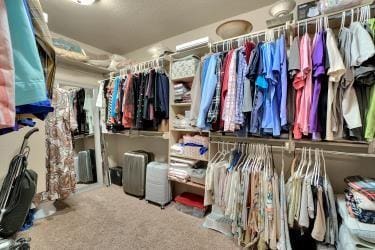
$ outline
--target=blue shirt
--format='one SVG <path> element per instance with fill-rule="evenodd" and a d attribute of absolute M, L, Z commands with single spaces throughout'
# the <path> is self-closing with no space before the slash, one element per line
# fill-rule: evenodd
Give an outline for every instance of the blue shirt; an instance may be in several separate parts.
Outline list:
<path fill-rule="evenodd" d="M 286 109 L 287 101 L 287 65 L 285 39 L 284 34 L 276 41 L 276 45 L 274 57 L 273 67 L 272 67 L 275 77 L 279 84 L 276 85 L 277 104 L 280 109 L 280 122 L 281 126 L 287 125 L 287 107 Z"/>
<path fill-rule="evenodd" d="M 212 100 L 214 95 L 217 83 L 217 78 L 218 80 L 217 73 L 218 71 L 216 70 L 218 54 L 214 54 L 205 60 L 204 65 L 204 70 L 202 76 L 202 91 L 200 107 L 197 122 L 197 127 L 205 130 L 208 126 L 206 122 L 207 113 L 211 105 Z"/>
<path fill-rule="evenodd" d="M 5 0 L 7 12 L 11 38 L 15 71 L 15 102 L 17 106 L 20 105 L 29 104 L 44 101 L 47 99 L 46 87 L 43 70 L 40 59 L 34 35 L 23 0 Z"/>
<path fill-rule="evenodd" d="M 279 109 L 276 96 L 275 98 L 276 88 L 278 82 L 273 73 L 272 69 L 274 60 L 275 48 L 275 43 L 270 42 L 263 45 L 262 48 L 263 70 L 263 74 L 268 83 L 268 89 L 266 90 L 264 108 L 263 116 L 262 121 L 262 126 L 264 133 L 269 133 L 275 136 L 280 136 L 281 130 L 280 124 Z"/>
<path fill-rule="evenodd" d="M 111 107 L 111 117 L 116 118 L 117 115 L 116 108 L 118 97 L 118 93 L 120 82 L 121 80 L 119 76 L 115 78 L 115 83 L 113 91 Z"/>

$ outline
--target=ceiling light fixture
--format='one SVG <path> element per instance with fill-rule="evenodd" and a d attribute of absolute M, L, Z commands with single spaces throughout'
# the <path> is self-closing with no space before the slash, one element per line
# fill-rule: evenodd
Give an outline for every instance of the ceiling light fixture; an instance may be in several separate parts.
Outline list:
<path fill-rule="evenodd" d="M 71 0 L 74 2 L 81 5 L 91 5 L 95 3 L 97 1 L 95 0 Z"/>

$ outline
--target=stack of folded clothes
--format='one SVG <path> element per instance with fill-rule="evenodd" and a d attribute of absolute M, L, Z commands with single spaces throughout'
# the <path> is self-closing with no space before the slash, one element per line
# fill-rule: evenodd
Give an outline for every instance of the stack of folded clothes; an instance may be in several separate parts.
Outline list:
<path fill-rule="evenodd" d="M 190 103 L 191 101 L 191 92 L 184 84 L 180 83 L 174 85 L 174 99 L 175 103 Z"/>
<path fill-rule="evenodd" d="M 338 249 L 348 250 L 351 249 L 375 249 L 375 179 L 358 176 L 351 176 L 344 179 L 348 186 L 345 191 L 345 195 L 337 195 L 338 210 L 342 220 L 342 225 L 340 226 L 339 235 Z"/>
<path fill-rule="evenodd" d="M 345 191 L 345 196 L 346 204 L 348 211 L 349 215 L 354 218 L 363 223 L 375 224 L 375 179 L 368 178 L 359 176 L 353 176 L 345 178 L 345 182 L 347 183 L 348 187 Z"/>
<path fill-rule="evenodd" d="M 170 159 L 170 165 L 168 173 L 168 177 L 169 179 L 181 182 L 185 182 L 191 181 L 199 183 L 204 181 L 200 180 L 205 177 L 205 173 L 206 169 L 204 167 L 203 169 L 204 165 L 201 161 L 196 160 L 184 159 L 172 156 Z"/>
<path fill-rule="evenodd" d="M 188 119 L 184 116 L 180 114 L 177 114 L 174 120 L 173 121 L 173 127 L 177 129 L 184 129 L 191 128 L 189 123 L 189 119 Z"/>

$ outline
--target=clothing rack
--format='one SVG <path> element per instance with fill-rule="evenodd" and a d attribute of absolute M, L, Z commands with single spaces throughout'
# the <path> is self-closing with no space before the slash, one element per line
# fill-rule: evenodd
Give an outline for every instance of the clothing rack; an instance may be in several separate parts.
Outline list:
<path fill-rule="evenodd" d="M 170 61 L 164 56 L 161 57 L 150 60 L 145 61 L 134 64 L 131 64 L 117 71 L 109 73 L 109 77 L 105 79 L 101 80 L 103 81 L 110 80 L 118 76 L 126 74 L 129 72 L 140 72 L 150 68 L 155 68 L 159 67 L 163 69 L 166 67 L 165 63 Z"/>
<path fill-rule="evenodd" d="M 342 156 L 356 157 L 375 158 L 375 154 L 360 153 L 356 153 L 339 151 L 324 150 L 325 155 L 326 154 Z M 216 140 L 212 141 L 211 139 L 210 143 L 216 144 L 220 145 L 221 144 L 234 146 L 244 144 L 265 144 L 267 143 L 257 142 L 232 142 Z M 271 148 L 271 150 L 274 149 L 284 150 L 289 152 L 290 153 L 300 152 L 304 149 L 301 147 L 296 148 L 296 147 L 292 150 L 286 146 L 281 146 L 269 145 Z"/>
<path fill-rule="evenodd" d="M 343 17 L 352 17 L 355 21 L 354 16 L 356 16 L 358 20 L 361 14 L 361 9 L 364 7 L 369 6 L 370 10 L 370 12 L 374 10 L 375 9 L 375 5 L 372 0 L 370 3 L 368 3 L 353 7 L 321 15 L 297 21 L 293 23 L 292 24 L 297 31 L 298 32 L 301 27 L 305 27 L 305 31 L 306 29 L 308 24 L 317 24 L 318 21 L 322 19 L 326 19 L 327 21 L 336 20 L 342 21 Z M 345 13 L 345 16 L 342 15 Z"/>

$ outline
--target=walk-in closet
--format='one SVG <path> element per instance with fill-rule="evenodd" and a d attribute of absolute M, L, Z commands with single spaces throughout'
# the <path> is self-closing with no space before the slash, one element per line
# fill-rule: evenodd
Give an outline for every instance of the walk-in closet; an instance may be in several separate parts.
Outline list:
<path fill-rule="evenodd" d="M 371 0 L 287 0 L 239 1 L 217 0 L 198 1 L 64 0 L 0 0 L 0 159 L 0 249 L 277 249 L 281 250 L 318 249 L 340 250 L 375 249 L 375 3 Z"/>

